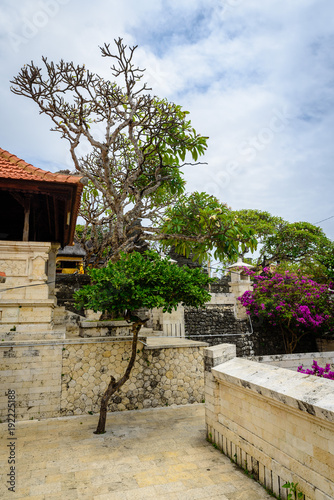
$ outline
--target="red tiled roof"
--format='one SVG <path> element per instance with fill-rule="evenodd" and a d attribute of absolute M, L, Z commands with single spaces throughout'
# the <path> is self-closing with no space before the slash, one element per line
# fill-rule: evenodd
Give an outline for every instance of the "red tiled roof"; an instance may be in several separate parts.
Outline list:
<path fill-rule="evenodd" d="M 37 168 L 0 148 L 0 189 L 4 190 L 8 189 L 26 192 L 39 193 L 43 193 L 49 195 L 53 193 L 59 193 L 59 189 L 63 193 L 67 193 L 66 197 L 71 207 L 71 220 L 65 235 L 60 242 L 63 246 L 67 245 L 73 242 L 76 220 L 80 206 L 81 195 L 84 185 L 80 182 L 83 176 L 76 176 L 53 173 Z"/>
<path fill-rule="evenodd" d="M 52 173 L 33 166 L 4 150 L 0 147 L 0 178 L 44 182 L 53 182 L 65 184 L 79 184 L 82 176 L 77 176 Z"/>

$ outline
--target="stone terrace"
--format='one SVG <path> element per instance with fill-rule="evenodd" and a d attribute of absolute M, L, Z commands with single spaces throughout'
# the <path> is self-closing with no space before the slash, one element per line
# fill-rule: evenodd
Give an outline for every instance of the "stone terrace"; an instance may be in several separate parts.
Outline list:
<path fill-rule="evenodd" d="M 173 499 L 190 500 L 203 499 L 226 500 L 268 500 L 272 498 L 253 480 L 249 478 L 227 458 L 205 440 L 204 404 L 183 406 L 108 414 L 106 434 L 98 436 L 93 434 L 97 421 L 97 415 L 19 422 L 16 429 L 17 470 L 16 494 L 7 491 L 6 484 L 8 469 L 6 446 L 8 442 L 7 424 L 0 424 L 1 439 L 0 468 L 2 474 L 0 488 L 0 498 L 9 499 L 52 500 L 88 499 L 100 500 Z"/>

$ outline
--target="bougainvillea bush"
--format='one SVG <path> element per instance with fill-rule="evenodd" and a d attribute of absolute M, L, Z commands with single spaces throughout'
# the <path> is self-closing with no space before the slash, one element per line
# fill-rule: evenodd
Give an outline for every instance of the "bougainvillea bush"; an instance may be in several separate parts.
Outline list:
<path fill-rule="evenodd" d="M 331 371 L 331 366 L 328 362 L 324 367 L 319 366 L 316 360 L 313 360 L 313 364 L 311 368 L 312 369 L 303 369 L 303 365 L 300 365 L 297 370 L 298 372 L 306 374 L 313 375 L 320 377 L 329 379 L 334 380 L 334 371 Z"/>
<path fill-rule="evenodd" d="M 245 308 L 248 315 L 253 315 L 266 321 L 270 325 L 279 327 L 283 337 L 286 353 L 293 353 L 300 339 L 307 334 L 320 334 L 326 332 L 334 332 L 333 320 L 334 304 L 331 293 L 326 285 L 320 284 L 306 276 L 302 276 L 297 273 L 287 271 L 283 273 L 271 272 L 269 268 L 265 268 L 260 275 L 250 270 L 243 271 L 253 278 L 253 291 L 247 291 L 238 299 Z"/>

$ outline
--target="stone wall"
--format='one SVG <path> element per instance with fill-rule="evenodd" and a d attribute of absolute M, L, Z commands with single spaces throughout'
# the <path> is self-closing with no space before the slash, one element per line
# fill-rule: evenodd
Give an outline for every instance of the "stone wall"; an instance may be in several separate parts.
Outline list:
<path fill-rule="evenodd" d="M 53 287 L 55 266 L 55 254 L 58 244 L 42 242 L 0 241 L 0 271 L 6 273 L 6 281 L 0 284 L 0 338 L 5 340 L 7 333 L 14 331 L 20 334 L 21 338 L 32 337 L 37 332 L 44 332 L 52 330 L 53 311 L 55 303 L 54 291 Z"/>
<path fill-rule="evenodd" d="M 210 286 L 210 291 L 213 293 L 225 293 L 227 294 L 231 292 L 229 282 L 231 277 L 227 276 L 223 276 L 220 278 L 216 278 L 216 282 L 212 283 Z"/>
<path fill-rule="evenodd" d="M 204 383 L 203 347 L 159 348 L 143 348 L 143 344 L 139 344 L 137 359 L 129 380 L 112 399 L 109 406 L 109 411 L 128 410 L 200 402 L 204 399 L 203 393 Z M 63 354 L 61 414 L 66 415 L 86 413 L 90 411 L 97 412 L 99 408 L 99 398 L 106 388 L 112 374 L 117 378 L 125 371 L 131 350 L 131 341 L 122 342 L 94 343 L 66 345 Z"/>
<path fill-rule="evenodd" d="M 75 415 L 98 411 L 100 398 L 112 374 L 116 377 L 124 373 L 131 351 L 131 340 L 124 338 L 111 339 L 99 338 L 98 339 L 52 340 L 41 342 L 3 342 L 0 347 L 1 370 L 0 375 L 1 384 L 0 415 L 2 419 L 7 418 L 7 390 L 16 391 L 17 419 L 48 418 L 63 415 Z M 154 348 L 146 346 L 140 342 L 138 346 L 137 358 L 129 381 L 124 385 L 119 394 L 115 395 L 109 406 L 109 411 L 136 409 L 204 401 L 204 385 L 203 346 L 189 342 L 189 346 L 179 347 Z"/>
<path fill-rule="evenodd" d="M 236 315 L 234 294 L 229 293 L 228 277 L 223 277 L 219 286 L 211 289 L 212 301 L 202 308 L 185 308 L 184 315 L 184 326 L 181 316 L 181 306 L 173 315 L 180 316 L 173 320 L 172 315 L 164 314 L 157 309 L 150 311 L 142 311 L 150 317 L 147 326 L 156 330 L 161 330 L 166 335 L 181 336 L 185 334 L 187 338 L 203 341 L 213 345 L 229 342 L 237 345 L 237 356 L 244 357 L 255 355 L 259 356 L 279 354 L 285 354 L 284 344 L 280 330 L 254 318 L 251 326 L 249 318 L 239 320 Z M 74 306 L 73 292 L 89 282 L 89 277 L 85 275 L 58 275 L 57 280 L 57 302 L 59 306 L 64 306 L 69 310 L 83 314 L 83 311 L 77 311 Z M 297 352 L 318 352 L 317 339 L 312 334 L 303 338 L 297 347 Z"/>
<path fill-rule="evenodd" d="M 287 490 L 281 487 L 288 481 L 297 483 L 304 500 L 332 500 L 334 496 L 334 440 L 333 381 L 297 373 L 292 374 L 289 370 L 235 357 L 235 345 L 223 345 L 209 348 L 205 350 L 205 389 L 207 436 L 224 453 L 255 477 L 267 488 L 283 499 L 287 499 Z"/>
<path fill-rule="evenodd" d="M 236 319 L 235 317 L 233 304 L 221 304 L 209 304 L 202 308 L 185 308 L 185 333 L 186 337 L 193 340 L 197 340 L 209 343 L 209 345 L 216 345 L 224 343 L 234 343 L 237 348 L 237 356 L 250 356 L 254 354 L 252 338 L 250 334 L 250 326 L 248 321 L 240 320 Z"/>
<path fill-rule="evenodd" d="M 1 382 L 0 401 L 0 418 L 7 418 L 7 390 L 15 390 L 16 412 L 17 419 L 44 418 L 51 418 L 59 415 L 60 399 L 61 393 L 62 347 L 54 340 L 49 343 L 33 342 L 13 342 L 9 345 L 3 341 L 0 346 L 0 378 Z"/>

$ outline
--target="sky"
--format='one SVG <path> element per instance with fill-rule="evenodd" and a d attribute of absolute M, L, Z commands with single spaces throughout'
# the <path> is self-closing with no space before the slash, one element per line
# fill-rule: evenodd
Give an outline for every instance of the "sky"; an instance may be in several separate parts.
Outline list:
<path fill-rule="evenodd" d="M 73 169 L 66 142 L 56 133 L 50 131 L 51 123 L 47 117 L 39 114 L 37 105 L 25 97 L 14 95 L 10 90 L 10 80 L 19 73 L 22 66 L 32 60 L 40 66 L 42 55 L 56 62 L 62 59 L 82 64 L 106 78 L 111 78 L 108 60 L 101 57 L 99 47 L 121 36 L 128 46 L 138 45 L 134 59 L 140 67 L 146 68 L 145 77 L 154 94 L 178 104 L 190 112 L 189 118 L 199 134 L 209 136 L 208 149 L 202 160 L 208 164 L 184 168 L 188 191 L 205 191 L 216 196 L 235 210 L 246 208 L 264 210 L 290 221 L 306 221 L 319 224 L 330 239 L 334 239 L 333 157 L 334 149 L 334 0 L 182 0 L 19 0 L 0 0 L 0 79 L 1 147 L 39 168 L 54 171 L 66 168 Z"/>

